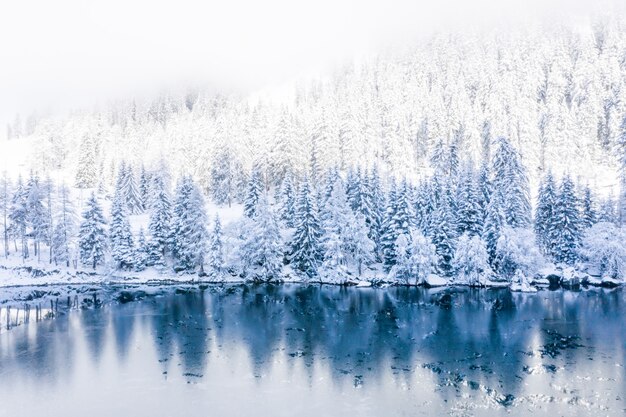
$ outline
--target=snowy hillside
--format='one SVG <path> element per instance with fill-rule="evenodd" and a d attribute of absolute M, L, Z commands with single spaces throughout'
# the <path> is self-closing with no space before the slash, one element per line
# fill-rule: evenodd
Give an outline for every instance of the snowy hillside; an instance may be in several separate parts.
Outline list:
<path fill-rule="evenodd" d="M 464 155 L 478 161 L 484 138 L 506 136 L 521 152 L 533 186 L 549 167 L 559 175 L 567 172 L 605 194 L 617 191 L 617 166 L 615 145 L 626 107 L 626 22 L 615 17 L 579 24 L 527 28 L 505 33 L 499 31 L 435 35 L 406 51 L 382 54 L 337 71 L 331 76 L 288 86 L 280 101 L 265 93 L 251 96 L 219 95 L 204 91 L 164 94 L 152 100 L 121 101 L 91 110 L 78 111 L 66 117 L 22 117 L 8 127 L 9 136 L 29 143 L 21 164 L 24 174 L 31 167 L 43 176 L 52 171 L 60 171 L 73 182 L 80 167 L 81 157 L 88 155 L 92 178 L 112 186 L 120 160 L 152 168 L 165 156 L 175 175 L 192 174 L 206 193 L 211 189 L 210 172 L 227 159 L 234 169 L 248 172 L 256 159 L 265 162 L 270 183 L 278 184 L 288 169 L 304 174 L 314 153 L 321 168 L 380 165 L 382 171 L 414 179 L 431 172 L 430 157 L 438 143 L 458 145 Z M 3 153 L 10 167 L 16 163 L 14 152 Z"/>

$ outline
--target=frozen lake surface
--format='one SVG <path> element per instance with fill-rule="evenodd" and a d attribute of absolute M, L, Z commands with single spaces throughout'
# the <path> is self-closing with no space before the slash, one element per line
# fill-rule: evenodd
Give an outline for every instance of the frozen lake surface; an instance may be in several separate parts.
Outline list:
<path fill-rule="evenodd" d="M 558 290 L 525 295 L 506 290 L 395 288 L 347 288 L 294 285 L 270 286 L 241 286 L 196 289 L 164 288 L 140 300 L 126 303 L 106 302 L 99 308 L 61 310 L 55 319 L 27 323 L 0 333 L 0 416 L 272 416 L 509 416 L 534 415 L 567 416 L 624 416 L 626 409 L 626 298 L 624 289 L 593 289 L 576 292 Z"/>

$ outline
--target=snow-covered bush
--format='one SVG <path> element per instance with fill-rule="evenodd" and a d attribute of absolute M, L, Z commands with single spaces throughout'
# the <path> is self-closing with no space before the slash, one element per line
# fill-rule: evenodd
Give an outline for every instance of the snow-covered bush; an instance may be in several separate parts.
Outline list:
<path fill-rule="evenodd" d="M 489 277 L 492 273 L 488 260 L 488 255 L 485 244 L 479 236 L 471 236 L 466 232 L 458 239 L 453 264 L 456 275 L 456 282 L 473 286 L 477 286 L 484 285 Z"/>
<path fill-rule="evenodd" d="M 497 272 L 503 275 L 510 282 L 518 270 L 529 278 L 535 276 L 544 265 L 546 261 L 537 246 L 535 236 L 531 230 L 520 228 L 513 228 L 506 226 L 502 230 L 496 246 L 496 256 Z"/>
<path fill-rule="evenodd" d="M 396 246 L 397 262 L 392 268 L 389 273 L 389 278 L 405 284 L 421 284 L 425 282 L 429 276 L 434 270 L 438 260 L 435 245 L 426 237 L 420 232 L 416 230 L 412 230 L 409 236 L 402 234 L 396 239 Z"/>
<path fill-rule="evenodd" d="M 618 228 L 615 224 L 607 222 L 601 222 L 596 224 L 586 231 L 583 238 L 581 254 L 590 264 L 596 268 L 606 277 L 626 280 L 626 227 Z"/>

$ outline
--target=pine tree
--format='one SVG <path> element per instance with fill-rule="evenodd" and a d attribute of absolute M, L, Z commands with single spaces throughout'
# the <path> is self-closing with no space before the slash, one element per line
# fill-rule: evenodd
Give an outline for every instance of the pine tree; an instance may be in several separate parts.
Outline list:
<path fill-rule="evenodd" d="M 98 156 L 98 147 L 95 139 L 90 135 L 85 135 L 82 139 L 79 149 L 78 160 L 78 165 L 76 175 L 76 187 L 81 189 L 94 188 L 98 182 L 98 174 L 97 170 L 98 166 L 97 162 Z"/>
<path fill-rule="evenodd" d="M 477 286 L 484 285 L 487 277 L 491 274 L 491 269 L 489 265 L 489 256 L 484 241 L 477 235 L 472 236 L 468 233 L 464 233 L 457 241 L 453 263 L 453 267 L 456 274 L 456 282 L 473 286 Z"/>
<path fill-rule="evenodd" d="M 49 241 L 50 231 L 50 223 L 44 203 L 44 191 L 37 176 L 31 174 L 25 190 L 26 196 L 27 213 L 26 217 L 27 223 L 27 233 L 33 240 L 34 253 L 39 262 L 41 254 L 41 242 Z"/>
<path fill-rule="evenodd" d="M 134 261 L 134 265 L 135 271 L 141 271 L 145 269 L 148 265 L 151 251 L 151 247 L 146 238 L 143 228 L 141 228 L 140 231 L 137 244 L 137 247 L 135 251 Z"/>
<path fill-rule="evenodd" d="M 419 230 L 412 230 L 410 235 L 401 234 L 396 241 L 396 251 L 398 255 L 398 261 L 391 270 L 389 274 L 390 277 L 404 284 L 410 284 L 417 285 L 425 283 L 432 272 L 437 268 L 438 262 L 435 245 L 425 236 Z"/>
<path fill-rule="evenodd" d="M 83 214 L 83 219 L 80 226 L 79 235 L 79 252 L 81 263 L 85 266 L 90 266 L 94 269 L 103 263 L 105 258 L 106 238 L 105 226 L 106 222 L 102 213 L 102 210 L 98 202 L 94 193 L 92 193 L 86 204 L 87 207 Z"/>
<path fill-rule="evenodd" d="M 151 214 L 148 228 L 152 250 L 149 262 L 154 265 L 165 266 L 165 256 L 170 237 L 171 217 L 171 204 L 161 179 L 155 181 L 156 194 L 154 197 L 153 208 Z"/>
<path fill-rule="evenodd" d="M 223 240 L 221 223 L 219 218 L 216 214 L 213 230 L 210 237 L 209 249 L 208 256 L 209 276 L 214 279 L 220 278 L 224 268 Z"/>
<path fill-rule="evenodd" d="M 135 261 L 135 251 L 133 239 L 129 221 L 123 201 L 123 197 L 118 193 L 115 194 L 111 209 L 111 217 L 109 233 L 111 256 L 117 269 L 130 270 L 134 267 Z"/>
<path fill-rule="evenodd" d="M 501 233 L 502 228 L 505 224 L 505 218 L 501 208 L 502 204 L 500 192 L 496 189 L 492 194 L 486 210 L 485 220 L 481 236 L 485 242 L 490 264 L 494 270 L 498 270 L 497 259 L 497 243 Z"/>
<path fill-rule="evenodd" d="M 539 246 L 545 254 L 551 253 L 552 247 L 552 243 L 550 237 L 551 224 L 554 220 L 554 213 L 557 196 L 553 176 L 549 171 L 539 188 L 537 204 L 535 215 L 535 223 L 534 228 L 537 241 Z"/>
<path fill-rule="evenodd" d="M 257 206 L 264 193 L 264 187 L 261 169 L 259 164 L 255 163 L 253 167 L 249 181 L 248 181 L 246 197 L 244 201 L 244 213 L 247 217 L 252 218 L 255 216 Z"/>
<path fill-rule="evenodd" d="M 144 211 L 151 206 L 151 196 L 152 194 L 151 189 L 151 185 L 153 181 L 150 175 L 146 170 L 144 165 L 141 166 L 139 181 L 139 191 L 141 206 L 141 210 Z"/>
<path fill-rule="evenodd" d="M 369 236 L 376 246 L 375 252 L 377 260 L 382 260 L 382 252 L 381 239 L 384 208 L 386 207 L 385 195 L 383 191 L 377 166 L 375 164 L 368 178 L 367 184 L 370 194 L 371 192 L 372 208 L 372 215 L 368 220 L 370 229 Z"/>
<path fill-rule="evenodd" d="M 482 227 L 481 209 L 479 197 L 473 170 L 468 166 L 464 171 L 459 182 L 457 194 L 457 230 L 459 234 L 468 233 L 472 236 L 478 234 Z"/>
<path fill-rule="evenodd" d="M 257 204 L 257 213 L 253 220 L 253 228 L 250 232 L 242 248 L 241 256 L 244 262 L 244 273 L 251 277 L 255 281 L 259 281 L 266 282 L 279 279 L 281 274 L 283 254 L 283 244 L 282 239 L 276 218 L 265 197 Z"/>
<path fill-rule="evenodd" d="M 611 194 L 608 198 L 604 199 L 599 208 L 598 215 L 598 222 L 607 222 L 617 224 L 617 215 L 615 209 L 615 202 Z"/>
<path fill-rule="evenodd" d="M 206 216 L 203 199 L 200 192 L 190 177 L 185 176 L 181 179 L 177 188 L 170 231 L 170 246 L 175 263 L 174 267 L 175 271 L 193 272 L 199 267 L 199 273 L 203 275 L 204 256 L 207 239 Z"/>
<path fill-rule="evenodd" d="M 7 175 L 6 170 L 3 173 L 2 179 L 0 179 L 0 216 L 2 216 L 3 231 L 4 253 L 6 259 L 10 253 L 9 242 L 9 226 L 8 219 L 9 221 L 10 193 L 10 182 Z"/>
<path fill-rule="evenodd" d="M 618 158 L 620 178 L 620 193 L 618 201 L 619 206 L 618 211 L 621 226 L 626 226 L 626 117 L 624 117 L 621 126 L 619 136 L 616 141 L 616 154 Z"/>
<path fill-rule="evenodd" d="M 12 198 L 8 216 L 10 221 L 9 235 L 13 238 L 16 252 L 17 252 L 17 241 L 20 240 L 21 248 L 22 259 L 26 259 L 29 256 L 27 240 L 28 204 L 27 200 L 28 196 L 23 184 L 21 175 L 18 179 Z"/>
<path fill-rule="evenodd" d="M 385 271 L 389 272 L 395 263 L 396 259 L 396 254 L 395 250 L 396 246 L 396 241 L 400 234 L 394 222 L 396 207 L 396 193 L 397 193 L 395 181 L 392 177 L 387 199 L 387 203 L 384 211 L 384 215 L 381 227 L 380 246 L 382 254 L 382 258 Z"/>
<path fill-rule="evenodd" d="M 56 216 L 55 225 L 52 238 L 52 247 L 53 261 L 55 265 L 59 263 L 65 263 L 68 268 L 71 260 L 72 243 L 76 226 L 76 212 L 73 204 L 70 198 L 69 190 L 64 184 L 58 189 L 59 201 L 59 206 L 56 212 Z"/>
<path fill-rule="evenodd" d="M 230 147 L 225 146 L 220 148 L 213 159 L 210 171 L 210 190 L 213 201 L 219 205 L 228 204 L 229 208 L 238 197 L 245 177 L 241 162 L 236 156 Z"/>
<path fill-rule="evenodd" d="M 502 203 L 502 210 L 507 224 L 514 228 L 524 228 L 530 226 L 531 222 L 531 208 L 529 194 L 529 182 L 526 170 L 522 163 L 521 157 L 519 153 L 510 143 L 507 139 L 502 137 L 497 140 L 498 145 L 493 162 L 493 174 L 494 176 L 493 187 L 501 193 Z"/>
<path fill-rule="evenodd" d="M 590 187 L 588 185 L 584 187 L 581 205 L 581 211 L 582 209 L 581 217 L 582 225 L 583 229 L 587 229 L 593 226 L 597 221 L 597 214 L 596 212 L 594 198 Z"/>
<path fill-rule="evenodd" d="M 575 188 L 573 183 L 568 175 L 562 181 L 561 185 L 554 209 L 553 219 L 549 233 L 552 245 L 552 254 L 558 262 L 563 262 L 570 265 L 575 263 L 578 259 L 578 252 L 582 238 L 581 223 L 578 200 L 575 193 Z"/>
<path fill-rule="evenodd" d="M 357 268 L 357 272 L 361 277 L 362 273 L 363 267 L 369 265 L 375 261 L 375 243 L 369 236 L 370 229 L 367 223 L 366 217 L 361 213 L 357 213 L 352 221 L 348 225 L 346 232 L 351 238 L 350 249 L 351 257 L 356 264 Z"/>
<path fill-rule="evenodd" d="M 132 167 L 122 162 L 118 172 L 118 177 L 115 189 L 115 193 L 120 195 L 122 205 L 129 215 L 134 214 L 141 214 L 143 211 L 142 207 L 143 205 L 141 195 L 134 178 Z"/>
<path fill-rule="evenodd" d="M 452 264 L 454 253 L 454 246 L 455 230 L 453 222 L 451 219 L 450 207 L 446 198 L 443 195 L 432 213 L 431 228 L 430 234 L 433 244 L 435 245 L 438 258 L 437 272 L 443 276 L 450 276 L 453 271 Z"/>
<path fill-rule="evenodd" d="M 296 269 L 304 273 L 307 277 L 311 278 L 317 275 L 317 270 L 321 260 L 322 253 L 321 242 L 321 229 L 316 206 L 314 200 L 314 196 L 310 188 L 308 181 L 305 179 L 301 185 L 298 197 L 295 224 L 296 228 L 291 243 L 291 261 Z"/>
<path fill-rule="evenodd" d="M 337 231 L 336 229 L 325 230 L 323 245 L 322 245 L 324 255 L 319 274 L 324 282 L 329 282 L 343 284 L 347 282 L 349 278 L 346 255 L 342 237 Z"/>
<path fill-rule="evenodd" d="M 294 222 L 296 207 L 296 192 L 291 175 L 287 175 L 281 184 L 280 199 L 280 218 L 284 221 L 286 226 L 290 228 L 294 227 Z"/>

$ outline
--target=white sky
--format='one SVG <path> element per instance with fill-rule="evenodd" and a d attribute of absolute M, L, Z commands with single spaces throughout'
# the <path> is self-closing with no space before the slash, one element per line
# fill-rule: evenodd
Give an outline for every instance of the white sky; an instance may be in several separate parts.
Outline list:
<path fill-rule="evenodd" d="M 36 109 L 88 106 L 104 99 L 122 97 L 187 83 L 204 84 L 227 89 L 255 90 L 306 74 L 327 70 L 343 60 L 439 30 L 463 28 L 469 24 L 482 26 L 556 17 L 565 12 L 583 16 L 608 0 L 327 0 L 203 0 L 0 0 L 0 124 L 13 119 L 16 112 L 26 113 Z M 0 137 L 5 129 L 0 126 Z"/>

